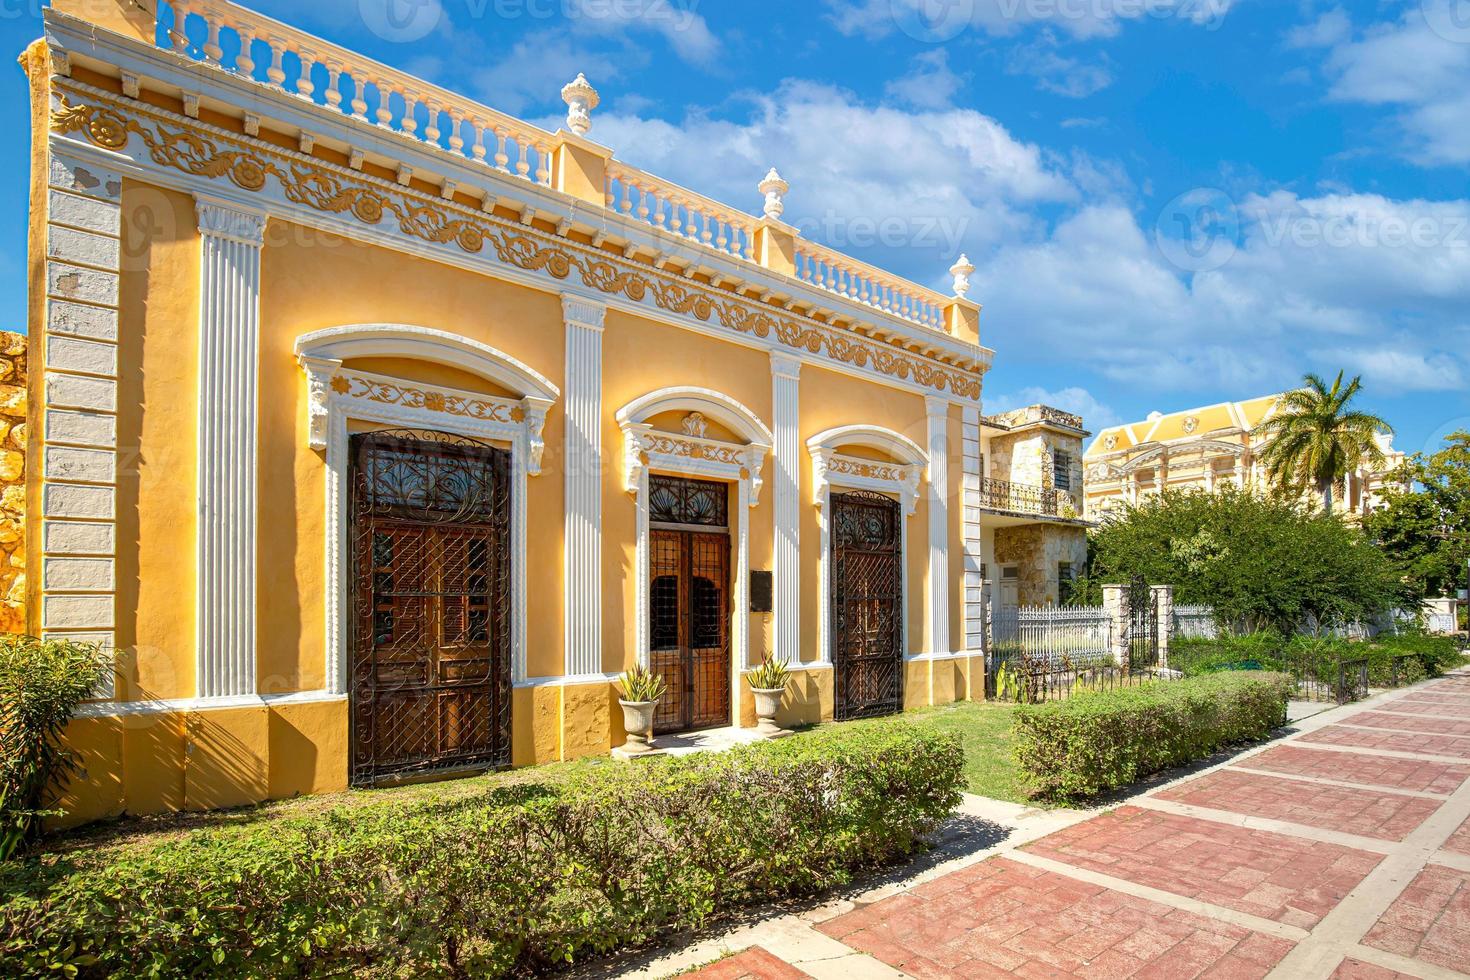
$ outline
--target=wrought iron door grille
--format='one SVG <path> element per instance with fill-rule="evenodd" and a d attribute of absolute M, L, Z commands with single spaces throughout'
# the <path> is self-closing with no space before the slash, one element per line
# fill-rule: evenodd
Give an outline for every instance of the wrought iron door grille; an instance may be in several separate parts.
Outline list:
<path fill-rule="evenodd" d="M 351 591 L 353 615 L 350 657 L 352 780 L 360 785 L 390 775 L 478 765 L 505 766 L 510 764 L 511 650 L 510 452 L 445 433 L 396 430 L 355 435 L 351 441 Z"/>
<path fill-rule="evenodd" d="M 652 473 L 649 478 L 649 519 L 651 524 L 702 526 L 728 528 L 728 487 L 726 483 L 693 480 Z"/>
<path fill-rule="evenodd" d="M 831 591 L 832 653 L 835 672 L 835 715 L 839 720 L 886 715 L 903 709 L 903 639 L 901 517 L 898 502 L 879 493 L 857 492 L 832 495 L 832 578 Z"/>

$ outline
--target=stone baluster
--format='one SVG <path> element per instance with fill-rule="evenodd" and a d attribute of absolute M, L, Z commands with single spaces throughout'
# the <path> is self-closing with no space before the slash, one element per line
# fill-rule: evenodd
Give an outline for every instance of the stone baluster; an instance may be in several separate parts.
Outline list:
<path fill-rule="evenodd" d="M 327 87 L 324 94 L 327 105 L 333 109 L 340 110 L 343 99 L 343 95 L 340 89 L 340 82 L 342 71 L 342 66 L 340 62 L 332 61 L 326 61 L 325 65 L 328 81 Z"/>
<path fill-rule="evenodd" d="M 242 76 L 253 79 L 256 63 L 253 58 L 253 45 L 256 38 L 254 34 L 250 29 L 243 27 L 236 27 L 240 40 L 240 49 L 235 61 L 235 70 Z"/>
<path fill-rule="evenodd" d="M 404 109 L 400 125 L 402 132 L 411 137 L 416 137 L 418 126 L 416 111 L 419 100 L 417 96 L 405 90 L 402 94 L 404 102 Z"/>
<path fill-rule="evenodd" d="M 312 79 L 312 69 L 316 61 L 316 54 L 304 48 L 299 52 L 300 64 L 300 72 L 296 85 L 298 94 L 305 99 L 311 100 L 316 88 Z"/>
<path fill-rule="evenodd" d="M 442 135 L 442 131 L 439 125 L 441 107 L 437 101 L 432 99 L 428 99 L 423 102 L 426 110 L 426 122 L 423 137 L 426 142 L 438 145 Z"/>
<path fill-rule="evenodd" d="M 267 77 L 271 84 L 284 89 L 285 75 L 283 64 L 283 57 L 288 43 L 285 39 L 275 35 L 267 35 L 266 41 L 270 51 L 270 62 L 267 72 Z"/>

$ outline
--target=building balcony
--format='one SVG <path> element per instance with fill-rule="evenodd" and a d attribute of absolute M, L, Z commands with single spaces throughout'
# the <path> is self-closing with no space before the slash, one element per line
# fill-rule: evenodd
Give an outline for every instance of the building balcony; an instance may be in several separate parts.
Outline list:
<path fill-rule="evenodd" d="M 1082 515 L 1075 496 L 1069 491 L 1047 488 L 992 479 L 983 479 L 980 484 L 979 507 L 985 511 L 1010 515 L 1026 515 L 1063 520 L 1082 520 Z"/>

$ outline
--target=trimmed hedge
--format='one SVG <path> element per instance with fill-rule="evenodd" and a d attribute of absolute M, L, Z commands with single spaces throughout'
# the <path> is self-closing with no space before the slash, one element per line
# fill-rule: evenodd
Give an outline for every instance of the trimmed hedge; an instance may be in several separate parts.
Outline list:
<path fill-rule="evenodd" d="M 1416 633 L 1385 635 L 1364 641 L 1297 635 L 1287 639 L 1271 630 L 1238 636 L 1228 635 L 1209 639 L 1176 639 L 1170 643 L 1169 664 L 1191 677 L 1226 670 L 1259 669 L 1284 671 L 1299 674 L 1310 670 L 1328 684 L 1336 677 L 1339 661 L 1368 660 L 1370 685 L 1381 687 L 1393 686 L 1397 658 L 1397 686 L 1411 684 L 1466 664 L 1453 638 Z"/>
<path fill-rule="evenodd" d="M 0 878 L 0 975 L 42 975 L 74 966 L 81 976 L 315 975 L 492 976 L 543 968 L 706 923 L 740 903 L 818 891 L 848 881 L 853 870 L 883 864 L 915 850 L 960 801 L 963 755 L 958 739 L 900 724 L 821 730 L 782 741 L 682 759 L 592 765 L 559 784 L 506 786 L 450 802 L 377 804 L 192 833 L 142 850 L 125 848 L 47 856 L 5 866 Z"/>
<path fill-rule="evenodd" d="M 1202 758 L 1228 745 L 1260 740 L 1284 722 L 1292 681 L 1287 675 L 1252 671 L 1226 673 L 1101 692 L 1079 694 L 1068 699 L 1018 708 L 1015 722 L 1016 758 L 1032 795 L 1066 799 L 1086 797 L 1128 785 L 1152 773 Z"/>

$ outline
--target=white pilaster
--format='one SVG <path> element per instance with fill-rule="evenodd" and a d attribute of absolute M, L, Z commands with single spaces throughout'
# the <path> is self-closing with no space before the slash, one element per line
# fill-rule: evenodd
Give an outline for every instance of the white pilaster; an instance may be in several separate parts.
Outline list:
<path fill-rule="evenodd" d="M 606 307 L 594 301 L 563 294 L 563 307 L 566 336 L 565 402 L 566 408 L 565 453 L 565 528 L 564 533 L 565 673 L 570 676 L 601 675 L 602 669 L 601 497 L 603 460 L 601 430 L 602 396 L 602 338 Z"/>
<path fill-rule="evenodd" d="M 801 444 L 799 436 L 799 391 L 800 361 L 784 354 L 772 354 L 774 463 L 773 484 L 775 538 L 773 577 L 774 643 L 776 656 L 789 664 L 800 660 L 799 581 L 799 473 Z"/>
<path fill-rule="evenodd" d="M 927 432 L 927 451 L 929 458 L 929 601 L 928 605 L 929 623 L 928 636 L 930 653 L 940 655 L 950 653 L 950 615 L 948 487 L 948 401 L 931 396 L 926 398 Z"/>
<path fill-rule="evenodd" d="M 983 653 L 985 636 L 983 564 L 981 520 L 982 488 L 980 408 L 967 406 L 962 411 L 962 489 L 964 621 L 965 637 L 964 649 L 973 654 Z"/>
<path fill-rule="evenodd" d="M 198 548 L 196 692 L 201 699 L 251 695 L 256 692 L 255 610 L 257 440 L 260 266 L 266 216 L 202 198 L 197 200 L 201 248 L 198 473 Z"/>

